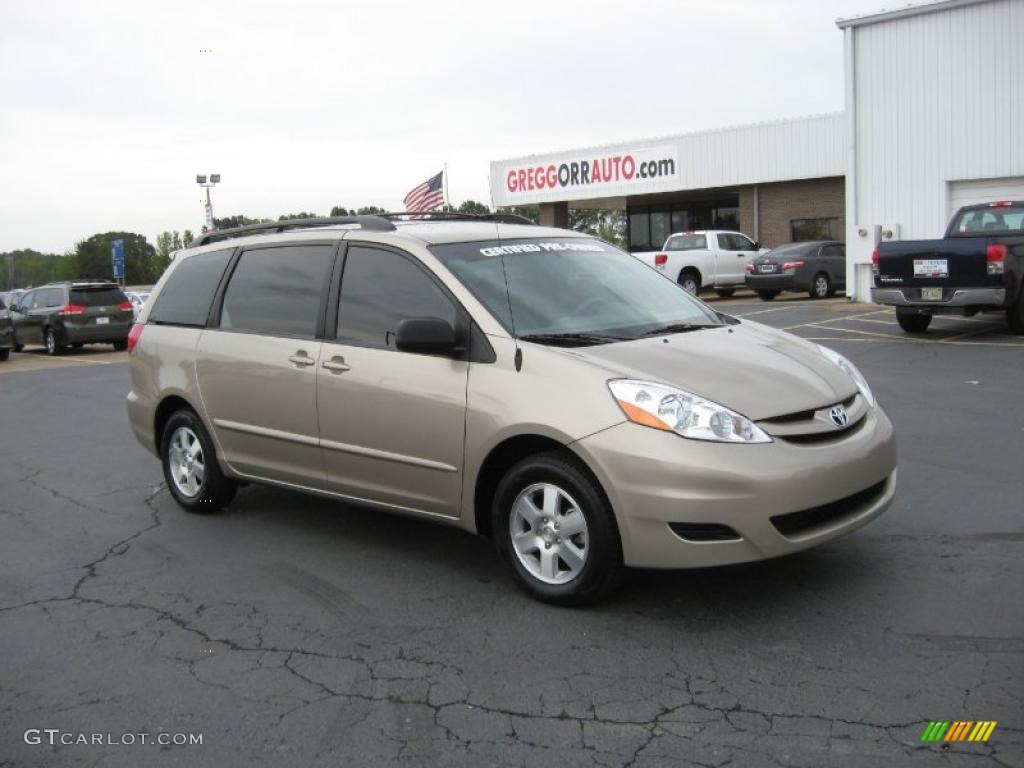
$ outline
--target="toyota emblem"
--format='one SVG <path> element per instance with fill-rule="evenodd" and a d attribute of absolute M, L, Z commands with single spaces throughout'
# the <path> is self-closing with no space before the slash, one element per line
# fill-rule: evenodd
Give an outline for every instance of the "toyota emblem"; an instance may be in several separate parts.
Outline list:
<path fill-rule="evenodd" d="M 844 407 L 840 405 L 832 408 L 829 413 L 830 418 L 837 427 L 843 427 L 847 425 L 848 421 L 848 414 Z"/>

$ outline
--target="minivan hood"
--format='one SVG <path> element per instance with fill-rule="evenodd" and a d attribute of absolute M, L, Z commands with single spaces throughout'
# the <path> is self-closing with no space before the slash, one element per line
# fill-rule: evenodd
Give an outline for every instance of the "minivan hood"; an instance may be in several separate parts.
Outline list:
<path fill-rule="evenodd" d="M 858 392 L 853 380 L 821 354 L 816 345 L 789 334 L 749 321 L 740 324 L 597 346 L 561 350 L 605 369 L 611 378 L 624 377 L 668 384 L 724 405 L 755 421 L 819 408 L 845 400 Z"/>

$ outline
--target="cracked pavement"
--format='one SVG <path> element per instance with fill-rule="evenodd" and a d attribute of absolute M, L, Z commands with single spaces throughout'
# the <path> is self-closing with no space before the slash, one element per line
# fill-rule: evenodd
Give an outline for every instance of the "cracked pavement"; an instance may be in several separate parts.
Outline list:
<path fill-rule="evenodd" d="M 887 514 L 858 533 L 796 556 L 761 564 L 686 572 L 633 572 L 620 592 L 596 608 L 567 610 L 535 603 L 518 592 L 482 540 L 447 528 L 251 485 L 220 515 L 193 515 L 179 510 L 163 487 L 158 463 L 130 436 L 123 404 L 128 372 L 123 363 L 0 374 L 0 412 L 4 429 L 0 485 L 0 766 L 380 766 L 387 765 L 734 766 L 1024 765 L 1024 569 L 1022 353 L 1018 350 L 851 343 L 832 343 L 863 369 L 900 430 L 901 472 L 897 502 Z M 28 746 L 21 735 L 30 727 L 77 733 L 203 733 L 202 746 Z M 999 721 L 986 744 L 922 745 L 918 738 L 929 719 Z M 756 318 L 784 326 L 783 312 Z"/>

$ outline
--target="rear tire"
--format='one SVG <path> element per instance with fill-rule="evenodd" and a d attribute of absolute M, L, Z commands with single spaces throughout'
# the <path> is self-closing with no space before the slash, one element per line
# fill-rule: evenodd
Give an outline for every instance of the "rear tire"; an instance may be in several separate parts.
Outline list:
<path fill-rule="evenodd" d="M 757 293 L 759 297 L 763 301 L 772 301 L 781 291 L 775 290 L 758 290 Z"/>
<path fill-rule="evenodd" d="M 932 316 L 928 314 L 921 314 L 909 312 L 901 312 L 897 309 L 897 320 L 901 328 L 908 333 L 918 334 L 926 332 L 932 320 Z"/>
<path fill-rule="evenodd" d="M 683 269 L 680 274 L 677 281 L 688 293 L 695 296 L 699 294 L 701 287 L 700 274 L 691 269 Z"/>
<path fill-rule="evenodd" d="M 828 297 L 832 292 L 831 282 L 828 277 L 824 272 L 820 272 L 813 277 L 809 293 L 811 298 L 823 299 Z"/>
<path fill-rule="evenodd" d="M 127 348 L 127 340 L 119 341 L 112 342 L 113 347 L 115 351 L 125 351 Z"/>
<path fill-rule="evenodd" d="M 717 295 L 723 298 L 727 298 L 733 296 L 735 289 L 731 288 L 715 288 L 714 291 Z"/>
<path fill-rule="evenodd" d="M 59 356 L 64 350 L 64 345 L 58 341 L 58 340 L 52 328 L 47 328 L 44 334 L 44 342 L 48 355 L 53 356 Z"/>
<path fill-rule="evenodd" d="M 582 605 L 596 602 L 613 590 L 621 581 L 624 571 L 620 537 L 613 512 L 597 481 L 575 457 L 565 452 L 550 452 L 524 458 L 509 469 L 498 485 L 491 510 L 492 531 L 496 547 L 521 588 L 533 598 L 556 605 Z"/>
<path fill-rule="evenodd" d="M 10 348 L 0 348 L 0 362 L 5 361 L 9 358 L 11 350 Z"/>
<path fill-rule="evenodd" d="M 1024 284 L 1023 282 L 1018 290 L 1017 297 L 1013 305 L 1006 310 L 1009 329 L 1013 334 L 1024 334 Z"/>
<path fill-rule="evenodd" d="M 162 434 L 160 457 L 166 484 L 176 502 L 188 511 L 197 512 L 214 512 L 226 506 L 233 499 L 238 485 L 221 471 L 212 440 L 201 420 L 192 410 L 182 409 L 173 414 L 167 421 Z"/>
<path fill-rule="evenodd" d="M 15 343 L 13 346 L 13 350 L 16 352 L 20 352 L 24 349 L 24 345 L 23 345 L 19 343 Z"/>

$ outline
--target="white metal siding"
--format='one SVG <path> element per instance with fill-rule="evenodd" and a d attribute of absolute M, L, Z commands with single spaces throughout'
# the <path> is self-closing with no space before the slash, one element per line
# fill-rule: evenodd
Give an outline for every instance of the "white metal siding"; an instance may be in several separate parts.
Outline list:
<path fill-rule="evenodd" d="M 643 141 L 491 162 L 491 184 L 495 205 L 576 200 L 655 192 L 700 189 L 844 175 L 845 169 L 845 122 L 842 112 L 775 123 L 766 123 Z M 653 180 L 642 187 L 632 183 L 614 189 L 604 188 L 592 195 L 580 190 L 557 189 L 532 192 L 512 198 L 505 188 L 505 177 L 508 169 L 560 163 L 566 157 L 604 156 L 619 151 L 673 143 L 678 147 L 679 173 L 671 182 Z"/>
<path fill-rule="evenodd" d="M 948 213 L 950 218 L 961 206 L 1005 200 L 1024 201 L 1024 177 L 1001 179 L 989 179 L 951 182 L 949 186 L 949 200 Z"/>
<path fill-rule="evenodd" d="M 902 239 L 937 237 L 944 231 L 948 215 L 950 181 L 1024 176 L 1024 0 L 994 0 L 859 26 L 853 29 L 855 166 L 857 200 L 848 200 L 848 226 L 889 223 L 899 224 Z"/>

